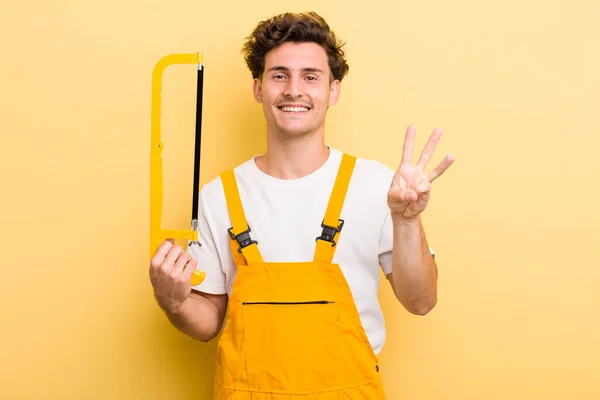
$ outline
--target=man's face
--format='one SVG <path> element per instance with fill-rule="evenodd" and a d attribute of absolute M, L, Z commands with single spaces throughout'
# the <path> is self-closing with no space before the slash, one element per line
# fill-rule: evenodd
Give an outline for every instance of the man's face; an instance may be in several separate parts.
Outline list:
<path fill-rule="evenodd" d="M 316 132 L 323 129 L 328 106 L 334 105 L 337 101 L 339 94 L 340 82 L 336 80 L 330 83 L 331 74 L 325 50 L 319 45 L 315 43 L 298 43 L 288 42 L 270 51 L 265 58 L 265 68 L 262 79 L 255 79 L 253 88 L 256 101 L 263 104 L 263 108 L 266 120 L 269 129 L 287 137 L 296 137 Z"/>

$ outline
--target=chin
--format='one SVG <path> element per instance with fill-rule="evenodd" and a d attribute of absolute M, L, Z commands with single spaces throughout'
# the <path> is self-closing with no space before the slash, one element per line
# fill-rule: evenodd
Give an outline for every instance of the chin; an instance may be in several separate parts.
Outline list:
<path fill-rule="evenodd" d="M 315 130 L 313 126 L 308 126 L 305 124 L 288 124 L 290 123 L 280 124 L 276 123 L 271 126 L 277 132 L 283 136 L 302 136 L 310 133 Z"/>
<path fill-rule="evenodd" d="M 316 131 L 312 130 L 304 129 L 293 129 L 279 128 L 278 131 L 281 137 L 286 138 L 297 138 L 309 136 Z"/>

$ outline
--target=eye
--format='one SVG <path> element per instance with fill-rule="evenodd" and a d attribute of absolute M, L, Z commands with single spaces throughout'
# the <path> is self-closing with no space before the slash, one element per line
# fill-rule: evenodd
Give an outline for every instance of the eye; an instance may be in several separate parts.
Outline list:
<path fill-rule="evenodd" d="M 279 79 L 283 79 L 286 77 L 282 74 L 277 74 L 272 77 L 277 80 Z"/>
<path fill-rule="evenodd" d="M 308 78 L 307 79 L 310 81 L 316 81 L 317 79 L 317 77 L 315 76 L 310 75 L 306 77 Z"/>

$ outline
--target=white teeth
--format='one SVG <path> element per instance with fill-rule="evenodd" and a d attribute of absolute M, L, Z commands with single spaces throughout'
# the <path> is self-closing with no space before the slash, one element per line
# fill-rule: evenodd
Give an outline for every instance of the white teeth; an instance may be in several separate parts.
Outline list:
<path fill-rule="evenodd" d="M 282 107 L 281 109 L 286 112 L 307 112 L 308 110 L 308 108 L 304 107 Z"/>

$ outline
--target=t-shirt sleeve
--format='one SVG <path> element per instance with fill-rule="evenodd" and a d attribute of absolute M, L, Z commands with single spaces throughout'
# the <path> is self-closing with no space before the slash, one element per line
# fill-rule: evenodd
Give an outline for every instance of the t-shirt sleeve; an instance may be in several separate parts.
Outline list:
<path fill-rule="evenodd" d="M 222 259 L 219 254 L 217 242 L 219 239 L 214 236 L 214 227 L 211 223 L 210 214 L 205 202 L 205 198 L 201 195 L 199 203 L 198 222 L 198 241 L 200 245 L 195 244 L 188 246 L 187 252 L 198 262 L 197 269 L 206 273 L 204 281 L 200 284 L 192 287 L 195 290 L 212 294 L 226 294 L 226 277 L 224 270 Z"/>
<path fill-rule="evenodd" d="M 392 261 L 393 239 L 393 226 L 391 218 L 391 214 L 392 213 L 388 212 L 385 218 L 381 229 L 379 243 L 379 263 L 385 275 L 386 275 L 392 272 Z"/>

